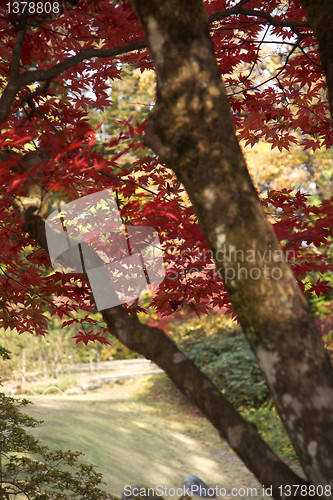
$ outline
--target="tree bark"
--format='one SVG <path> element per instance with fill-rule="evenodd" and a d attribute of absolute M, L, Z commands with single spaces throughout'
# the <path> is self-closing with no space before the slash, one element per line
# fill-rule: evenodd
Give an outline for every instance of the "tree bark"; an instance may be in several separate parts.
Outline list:
<path fill-rule="evenodd" d="M 279 486 L 297 484 L 307 486 L 306 482 L 289 468 L 270 448 L 262 439 L 254 425 L 246 421 L 202 371 L 180 351 L 176 345 L 161 329 L 142 324 L 136 316 L 129 315 L 121 305 L 103 311 L 103 318 L 111 332 L 122 344 L 153 361 L 164 370 L 169 377 L 177 386 L 202 412 L 205 417 L 212 423 L 219 433 L 221 438 L 225 439 L 250 470 L 265 487 L 272 486 L 273 497 L 277 499 L 282 498 Z M 41 217 L 35 215 L 28 211 L 25 215 L 24 230 L 42 246 L 47 251 L 47 243 L 45 233 L 45 224 Z M 294 498 L 304 500 L 304 496 L 298 493 Z"/>
<path fill-rule="evenodd" d="M 319 52 L 322 65 L 326 78 L 328 93 L 328 99 L 332 115 L 333 117 L 333 32 L 332 28 L 333 24 L 333 3 L 329 0 L 320 1 L 320 6 L 316 0 L 301 0 L 301 4 L 306 8 L 313 30 L 318 40 L 319 46 Z"/>
<path fill-rule="evenodd" d="M 187 190 L 222 277 L 236 313 L 261 367 L 280 414 L 309 482 L 314 485 L 333 485 L 333 428 L 332 424 L 333 404 L 333 372 L 331 364 L 304 297 L 284 257 L 273 230 L 265 215 L 248 173 L 244 158 L 236 138 L 231 112 L 219 73 L 209 32 L 207 16 L 201 0 L 188 0 L 185 6 L 177 0 L 132 0 L 132 4 L 141 22 L 157 74 L 157 93 L 156 106 L 150 116 L 145 141 L 175 173 Z M 250 249 L 255 260 L 246 258 Z"/>

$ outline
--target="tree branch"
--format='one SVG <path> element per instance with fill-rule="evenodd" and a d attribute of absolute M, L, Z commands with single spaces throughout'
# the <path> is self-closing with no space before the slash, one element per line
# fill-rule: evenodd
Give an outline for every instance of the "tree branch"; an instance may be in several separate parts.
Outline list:
<path fill-rule="evenodd" d="M 42 81 L 51 80 L 77 64 L 87 59 L 97 57 L 104 58 L 115 57 L 131 51 L 138 50 L 145 48 L 145 40 L 139 40 L 119 47 L 104 49 L 100 49 L 90 48 L 82 51 L 74 56 L 72 56 L 57 64 L 48 68 L 37 70 L 29 70 L 19 76 L 15 79 L 11 79 L 5 88 L 0 99 L 0 123 L 5 121 L 9 113 L 15 97 L 21 88 L 36 81 Z"/>
<path fill-rule="evenodd" d="M 6 86 L 0 99 L 0 123 L 5 122 L 15 98 L 20 89 L 33 82 L 51 80 L 82 61 L 95 57 L 106 58 L 115 57 L 133 51 L 147 48 L 146 41 L 142 39 L 134 42 L 113 48 L 103 49 L 89 48 L 54 65 L 48 68 L 37 70 L 29 70 L 19 76 L 17 71 L 15 74 L 15 78 L 11 78 Z M 275 18 L 265 11 L 254 9 L 250 9 L 241 7 L 250 0 L 240 0 L 235 6 L 216 13 L 209 17 L 209 24 L 226 18 L 233 15 L 237 15 L 241 14 L 249 16 L 253 16 L 265 19 L 273 26 L 288 27 L 301 36 L 297 29 L 298 27 L 307 26 L 307 23 L 298 23 L 292 20 L 283 21 Z M 21 39 L 18 33 L 16 44 L 19 45 Z M 15 55 L 15 66 L 17 69 L 17 52 Z"/>
<path fill-rule="evenodd" d="M 209 17 L 209 23 L 224 19 L 232 15 L 242 15 L 251 17 L 255 17 L 267 20 L 270 25 L 277 27 L 282 27 L 289 28 L 300 37 L 300 35 L 298 28 L 303 27 L 308 27 L 309 23 L 305 21 L 300 23 L 292 20 L 284 20 L 278 19 L 274 17 L 268 12 L 263 10 L 246 8 L 242 7 L 242 4 L 247 2 L 239 2 L 238 4 L 231 8 L 218 12 L 214 14 Z"/>
<path fill-rule="evenodd" d="M 117 306 L 103 311 L 103 318 L 110 331 L 122 344 L 155 362 L 190 400 L 193 404 L 197 406 L 218 431 L 221 437 L 227 441 L 231 447 L 243 461 L 263 485 L 272 486 L 277 499 L 279 495 L 279 486 L 286 484 L 307 484 L 304 480 L 291 470 L 269 447 L 262 439 L 254 425 L 246 421 L 226 398 L 221 393 L 208 377 L 202 373 L 200 369 L 180 351 L 176 345 L 161 329 L 142 324 L 135 315 L 128 314 L 122 306 Z M 38 242 L 41 247 L 47 250 L 47 244 L 45 232 L 45 224 L 42 218 L 26 211 L 23 215 L 24 221 L 22 229 Z"/>
<path fill-rule="evenodd" d="M 28 15 L 28 9 L 26 9 L 20 16 L 17 29 L 17 34 L 13 51 L 11 66 L 10 81 L 19 78 L 19 67 L 22 49 L 25 33 L 26 26 Z"/>

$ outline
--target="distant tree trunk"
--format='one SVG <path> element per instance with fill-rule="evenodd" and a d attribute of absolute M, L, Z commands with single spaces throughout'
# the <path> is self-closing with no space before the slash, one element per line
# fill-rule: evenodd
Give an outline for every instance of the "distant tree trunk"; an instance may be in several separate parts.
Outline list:
<path fill-rule="evenodd" d="M 26 383 L 26 350 L 27 349 L 23 348 L 22 353 L 22 368 L 21 379 L 23 384 Z"/>
<path fill-rule="evenodd" d="M 42 360 L 43 370 L 43 374 L 44 378 L 48 378 L 48 371 L 47 362 L 45 358 L 43 356 Z"/>
<path fill-rule="evenodd" d="M 99 369 L 100 357 L 100 352 L 98 348 L 97 347 L 96 356 L 96 365 L 95 363 L 96 371 L 100 370 Z"/>
<path fill-rule="evenodd" d="M 38 369 L 41 373 L 43 370 L 43 362 L 41 353 L 39 350 L 38 357 Z"/>
<path fill-rule="evenodd" d="M 54 378 L 57 379 L 58 377 L 59 370 L 58 361 L 59 357 L 58 352 L 56 349 L 54 352 Z"/>

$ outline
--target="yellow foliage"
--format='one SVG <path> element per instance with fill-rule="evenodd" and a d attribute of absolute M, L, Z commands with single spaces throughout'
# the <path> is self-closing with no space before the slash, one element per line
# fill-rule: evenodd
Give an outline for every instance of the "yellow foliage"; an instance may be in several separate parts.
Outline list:
<path fill-rule="evenodd" d="M 331 196 L 332 190 L 332 178 L 333 166 L 332 151 L 328 151 L 324 149 L 315 152 L 307 150 L 303 152 L 302 148 L 296 146 L 287 151 L 278 152 L 276 149 L 272 150 L 270 144 L 263 142 L 259 142 L 252 148 L 248 146 L 243 148 L 244 153 L 247 161 L 249 171 L 255 185 L 259 192 L 266 191 L 270 189 L 274 189 L 278 190 L 287 187 L 297 190 L 302 189 L 310 193 L 317 193 L 324 198 Z"/>

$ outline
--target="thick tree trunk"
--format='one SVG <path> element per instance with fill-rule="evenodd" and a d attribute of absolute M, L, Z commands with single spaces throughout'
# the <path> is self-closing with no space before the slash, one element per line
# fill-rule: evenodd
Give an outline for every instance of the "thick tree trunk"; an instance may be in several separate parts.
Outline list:
<path fill-rule="evenodd" d="M 330 0 L 322 0 L 319 5 L 317 0 L 301 0 L 301 3 L 306 9 L 315 34 L 318 40 L 320 57 L 323 69 L 324 69 L 328 91 L 328 98 L 332 115 L 333 117 L 333 28 L 332 30 L 333 22 L 333 2 Z"/>
<path fill-rule="evenodd" d="M 245 421 L 239 413 L 206 376 L 180 351 L 172 340 L 160 329 L 141 324 L 137 317 L 129 315 L 120 305 L 103 311 L 103 317 L 113 335 L 119 339 L 122 344 L 152 360 L 161 367 L 182 392 L 200 409 L 205 417 L 215 426 L 221 437 L 226 440 L 264 487 L 272 486 L 273 497 L 277 499 L 282 498 L 281 487 L 293 484 L 303 485 L 307 488 L 307 483 L 282 462 L 262 439 L 254 425 Z M 27 211 L 23 229 L 47 251 L 47 246 L 44 221 L 39 217 Z M 304 496 L 299 493 L 294 498 L 304 500 Z"/>
<path fill-rule="evenodd" d="M 271 226 L 265 215 L 248 173 L 244 158 L 236 138 L 230 109 L 219 73 L 209 32 L 206 13 L 201 0 L 188 0 L 185 5 L 177 0 L 132 0 L 132 4 L 141 22 L 157 73 L 157 102 L 148 124 L 146 140 L 148 145 L 172 168 L 188 192 L 227 289 L 235 311 L 256 355 L 286 428 L 310 483 L 316 485 L 333 485 L 333 372 L 331 364 L 304 297 L 282 253 Z M 245 434 L 240 433 L 236 440 L 246 439 Z M 256 261 L 247 258 L 250 250 Z"/>

